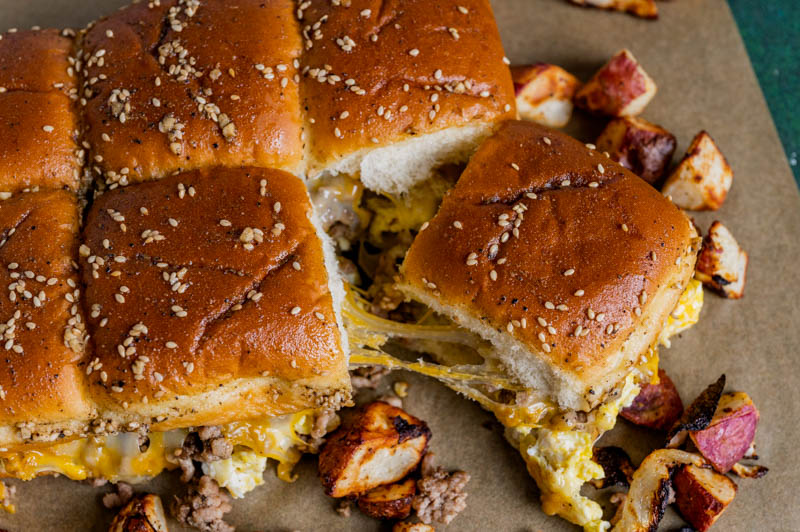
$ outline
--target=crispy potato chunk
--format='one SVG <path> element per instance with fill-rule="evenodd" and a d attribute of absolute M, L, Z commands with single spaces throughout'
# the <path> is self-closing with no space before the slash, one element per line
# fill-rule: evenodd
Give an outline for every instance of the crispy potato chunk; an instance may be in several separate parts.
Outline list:
<path fill-rule="evenodd" d="M 644 70 L 629 50 L 623 49 L 612 57 L 576 94 L 574 101 L 576 105 L 593 113 L 618 117 L 640 115 L 657 91 L 656 84 Z"/>
<path fill-rule="evenodd" d="M 745 392 L 723 393 L 710 424 L 703 430 L 690 432 L 690 437 L 703 456 L 721 473 L 726 473 L 740 460 L 745 456 L 754 439 L 759 418 L 759 413 L 751 399 Z"/>
<path fill-rule="evenodd" d="M 632 117 L 625 117 L 612 120 L 597 139 L 596 144 L 598 150 L 608 152 L 613 159 L 636 174 L 649 183 L 654 185 L 661 179 L 673 156 L 676 146 L 676 139 L 670 132 L 663 128 L 640 118 Z"/>
<path fill-rule="evenodd" d="M 573 4 L 630 13 L 639 17 L 654 19 L 658 17 L 658 9 L 655 0 L 568 0 Z"/>
<path fill-rule="evenodd" d="M 579 80 L 574 76 L 559 66 L 543 63 L 538 63 L 533 65 L 517 66 L 511 68 L 515 91 L 517 108 L 520 118 L 538 123 L 545 126 L 557 128 L 564 127 L 570 120 L 573 108 L 573 98 L 580 85 Z"/>
<path fill-rule="evenodd" d="M 680 417 L 683 411 L 683 405 L 675 385 L 663 369 L 659 369 L 659 384 L 644 384 L 631 405 L 621 410 L 620 415 L 625 419 L 635 424 L 662 431 L 668 431 Z"/>
<path fill-rule="evenodd" d="M 412 499 L 416 492 L 416 482 L 412 477 L 400 482 L 375 488 L 358 498 L 358 507 L 365 514 L 372 518 L 396 520 L 405 519 L 410 514 Z"/>
<path fill-rule="evenodd" d="M 741 248 L 728 229 L 720 221 L 714 221 L 703 241 L 703 246 L 697 261 L 695 277 L 707 286 L 727 298 L 738 299 L 743 296 L 748 262 L 748 254 Z"/>
<path fill-rule="evenodd" d="M 147 494 L 132 499 L 115 517 L 110 528 L 110 532 L 168 532 L 167 523 L 160 498 L 156 495 L 152 494 Z"/>
<path fill-rule="evenodd" d="M 391 532 L 435 532 L 434 527 L 426 524 L 420 523 L 413 523 L 399 522 L 394 525 Z"/>
<path fill-rule="evenodd" d="M 675 476 L 673 482 L 676 506 L 683 517 L 699 532 L 704 532 L 712 526 L 735 496 L 737 489 L 736 484 L 727 477 L 708 468 L 699 467 L 694 465 L 688 465 L 680 469 Z"/>
<path fill-rule="evenodd" d="M 376 487 L 396 482 L 415 469 L 425 453 L 431 434 L 426 423 L 387 403 L 376 401 L 368 405 L 336 431 L 332 435 L 320 452 L 319 467 L 322 482 L 328 495 L 336 498 L 364 493 Z"/>
<path fill-rule="evenodd" d="M 693 210 L 717 210 L 723 203 L 732 184 L 733 173 L 726 159 L 713 140 L 707 132 L 702 131 L 694 137 L 685 156 L 668 178 L 662 190 L 663 194 L 671 197 L 672 201 L 682 209 Z"/>

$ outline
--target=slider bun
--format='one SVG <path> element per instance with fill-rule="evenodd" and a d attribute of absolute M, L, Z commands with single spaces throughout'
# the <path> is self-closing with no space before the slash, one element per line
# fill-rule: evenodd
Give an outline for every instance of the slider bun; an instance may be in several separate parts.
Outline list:
<path fill-rule="evenodd" d="M 133 4 L 95 23 L 79 40 L 85 138 L 91 146 L 93 174 L 108 185 L 131 183 L 162 177 L 177 171 L 218 165 L 275 167 L 297 172 L 302 155 L 300 103 L 294 63 L 301 50 L 292 1 L 243 0 L 232 2 L 214 0 L 203 2 L 190 17 L 187 8 L 171 2 Z M 130 92 L 128 101 L 117 104 L 109 101 L 115 89 Z M 272 68 L 275 75 L 270 81 L 256 65 Z M 233 129 L 225 130 L 223 114 L 233 123 Z M 186 51 L 180 66 L 178 56 Z"/>
<path fill-rule="evenodd" d="M 81 262 L 87 287 L 85 301 L 94 350 L 106 376 L 95 370 L 89 376 L 91 393 L 101 407 L 105 418 L 124 423 L 144 420 L 158 430 L 185 425 L 217 424 L 253 416 L 278 415 L 316 406 L 337 407 L 349 398 L 349 379 L 320 240 L 310 218 L 310 203 L 302 180 L 278 170 L 221 168 L 191 172 L 107 192 L 95 200 L 87 218 Z"/>
<path fill-rule="evenodd" d="M 0 203 L 0 284 L 4 288 L 0 300 L 0 353 L 4 362 L 0 367 L 0 445 L 21 441 L 21 433 L 28 434 L 38 426 L 45 426 L 49 432 L 78 431 L 93 410 L 88 400 L 83 368 L 86 362 L 84 349 L 85 335 L 80 305 L 75 303 L 80 295 L 78 274 L 71 262 L 77 251 L 79 213 L 75 196 L 65 191 L 44 191 L 18 194 Z"/>
<path fill-rule="evenodd" d="M 688 218 L 650 185 L 613 161 L 565 135 L 528 122 L 508 122 L 476 152 L 455 188 L 445 198 L 437 215 L 414 241 L 403 265 L 404 280 L 401 287 L 406 293 L 493 342 L 497 354 L 511 374 L 527 387 L 551 394 L 564 408 L 587 409 L 599 403 L 656 341 L 664 323 L 694 271 L 696 233 Z M 511 224 L 502 228 L 503 214 Z"/>
<path fill-rule="evenodd" d="M 74 92 L 74 80 L 68 73 L 69 64 L 67 59 L 72 41 L 59 35 L 56 30 L 38 31 L 26 31 L 2 34 L 0 40 L 0 192 L 12 193 L 35 187 L 78 189 L 80 160 L 76 142 L 78 125 L 69 95 Z"/>
<path fill-rule="evenodd" d="M 503 62 L 503 50 L 489 2 L 485 0 L 449 0 L 438 2 L 419 0 L 379 4 L 366 0 L 352 0 L 347 8 L 334 6 L 332 2 L 311 2 L 301 13 L 301 29 L 306 50 L 302 58 L 302 96 L 307 115 L 309 150 L 308 173 L 312 178 L 324 172 L 359 175 L 367 187 L 386 192 L 403 192 L 428 176 L 433 168 L 449 162 L 464 162 L 500 121 L 514 117 L 515 112 L 513 86 L 509 70 Z"/>

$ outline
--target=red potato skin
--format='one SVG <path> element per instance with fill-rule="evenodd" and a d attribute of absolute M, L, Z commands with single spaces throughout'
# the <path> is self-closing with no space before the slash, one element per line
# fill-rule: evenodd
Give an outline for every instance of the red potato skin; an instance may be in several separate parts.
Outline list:
<path fill-rule="evenodd" d="M 707 428 L 700 431 L 691 432 L 690 436 L 695 445 L 704 457 L 721 473 L 726 473 L 745 456 L 754 439 L 759 418 L 758 410 L 746 394 L 728 394 L 723 395 L 713 419 Z M 730 406 L 732 400 L 744 400 L 737 406 Z M 746 400 L 740 397 L 745 396 Z"/>
<path fill-rule="evenodd" d="M 622 52 L 615 56 L 599 71 L 595 75 L 592 81 L 596 82 L 601 90 L 594 90 L 593 84 L 587 83 L 582 90 L 577 93 L 575 100 L 575 104 L 582 108 L 596 113 L 617 116 L 628 104 L 647 90 L 645 79 L 637 69 L 639 65 Z"/>
<path fill-rule="evenodd" d="M 659 369 L 659 384 L 647 384 L 643 386 L 639 394 L 630 406 L 621 410 L 620 415 L 627 420 L 637 425 L 644 426 L 655 430 L 666 431 L 679 419 L 683 411 L 683 403 L 673 382 L 663 369 Z"/>
<path fill-rule="evenodd" d="M 682 468 L 675 476 L 673 480 L 673 488 L 676 494 L 675 503 L 680 513 L 692 526 L 698 532 L 705 532 L 713 525 L 731 501 L 721 501 L 717 498 L 691 473 L 691 466 Z M 736 490 L 736 485 L 724 475 L 716 474 L 715 480 L 732 486 L 734 494 Z"/>

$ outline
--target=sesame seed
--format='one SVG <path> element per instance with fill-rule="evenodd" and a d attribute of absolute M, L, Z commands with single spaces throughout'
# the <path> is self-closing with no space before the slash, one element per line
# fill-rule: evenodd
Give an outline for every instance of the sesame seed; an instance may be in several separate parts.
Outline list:
<path fill-rule="evenodd" d="M 463 229 L 463 224 L 459 221 L 457 220 L 453 222 L 453 226 L 457 229 Z"/>
<path fill-rule="evenodd" d="M 494 270 L 490 270 L 489 275 L 489 276 L 492 281 L 496 281 L 498 277 L 497 272 Z"/>
<path fill-rule="evenodd" d="M 514 325 L 513 324 L 509 322 L 506 328 L 509 333 L 512 333 L 514 329 Z"/>
<path fill-rule="evenodd" d="M 563 180 L 560 184 L 561 187 L 567 187 L 571 185 L 571 181 L 569 180 Z"/>
<path fill-rule="evenodd" d="M 172 341 L 167 341 L 165 345 L 167 348 L 171 349 L 175 349 L 179 346 L 178 345 L 176 342 Z"/>
<path fill-rule="evenodd" d="M 597 188 L 599 185 L 599 183 L 594 181 L 592 182 L 591 182 L 587 185 L 591 188 Z"/>
<path fill-rule="evenodd" d="M 537 199 L 538 197 L 538 195 L 532 192 L 528 192 L 530 193 L 526 193 L 526 197 L 527 197 L 530 199 Z"/>
<path fill-rule="evenodd" d="M 585 146 L 590 149 L 595 151 L 596 147 L 594 144 L 590 143 L 586 143 Z"/>
<path fill-rule="evenodd" d="M 537 317 L 537 321 L 541 326 L 546 327 L 547 325 L 547 321 L 542 317 Z"/>
<path fill-rule="evenodd" d="M 466 7 L 462 6 L 458 6 L 457 8 L 460 13 L 465 14 L 465 15 L 469 13 L 469 11 Z"/>
<path fill-rule="evenodd" d="M 585 293 L 583 289 L 578 289 L 580 290 L 576 290 L 574 293 L 575 296 L 580 297 L 584 295 Z"/>
<path fill-rule="evenodd" d="M 231 222 L 226 219 L 221 219 L 219 222 L 220 225 L 224 227 L 228 227 L 232 226 Z"/>
<path fill-rule="evenodd" d="M 407 53 L 413 57 L 415 57 L 419 55 L 419 50 L 415 48 L 413 49 L 412 49 Z"/>
<path fill-rule="evenodd" d="M 515 163 L 511 163 L 511 165 L 510 165 L 515 171 L 519 171 L 520 169 L 520 167 Z"/>
<path fill-rule="evenodd" d="M 623 223 L 621 226 L 621 227 L 624 232 L 628 232 L 629 228 L 628 228 L 627 224 Z"/>
<path fill-rule="evenodd" d="M 654 261 L 656 260 L 656 253 L 653 251 L 651 251 L 650 256 L 651 260 Z"/>
<path fill-rule="evenodd" d="M 170 225 L 173 227 L 177 227 L 179 222 L 173 218 L 169 218 L 168 221 L 169 225 Z"/>
<path fill-rule="evenodd" d="M 539 332 L 538 337 L 541 342 L 544 343 L 546 342 L 546 336 L 544 332 Z"/>
<path fill-rule="evenodd" d="M 280 213 L 282 206 L 280 202 L 275 202 L 273 206 L 273 209 L 275 213 Z"/>
<path fill-rule="evenodd" d="M 596 315 L 595 320 L 599 322 L 600 322 L 604 321 L 605 317 L 605 315 L 604 313 L 600 313 Z"/>
<path fill-rule="evenodd" d="M 542 344 L 542 348 L 546 353 L 550 353 L 551 352 L 551 348 L 549 344 L 545 343 Z"/>
<path fill-rule="evenodd" d="M 544 304 L 545 308 L 551 310 L 555 309 L 555 305 L 551 302 L 550 301 L 546 301 Z"/>
<path fill-rule="evenodd" d="M 550 334 L 556 334 L 557 331 L 556 330 L 553 326 L 548 325 L 547 329 Z"/>
<path fill-rule="evenodd" d="M 636 307 L 634 310 L 635 315 L 637 316 L 641 316 L 642 312 L 640 307 Z"/>
<path fill-rule="evenodd" d="M 580 336 L 583 330 L 583 326 L 579 325 L 575 328 L 574 335 L 576 337 Z"/>
<path fill-rule="evenodd" d="M 365 9 L 360 12 L 361 17 L 367 18 L 368 17 L 371 15 L 371 10 L 369 9 Z"/>
<path fill-rule="evenodd" d="M 564 304 L 560 304 L 556 306 L 556 309 L 560 311 L 566 311 L 570 308 L 566 305 Z"/>
<path fill-rule="evenodd" d="M 296 306 L 292 308 L 290 312 L 291 315 L 297 315 L 301 312 L 301 308 L 298 306 Z"/>
<path fill-rule="evenodd" d="M 574 274 L 575 272 L 575 270 L 571 268 L 563 272 L 563 275 L 566 276 L 570 276 Z"/>
<path fill-rule="evenodd" d="M 597 166 L 597 170 L 603 175 L 605 170 L 602 164 L 598 164 Z"/>
<path fill-rule="evenodd" d="M 594 319 L 596 315 L 593 309 L 589 308 L 587 311 L 587 315 L 590 320 Z"/>
<path fill-rule="evenodd" d="M 53 131 L 54 131 L 54 127 L 50 125 L 46 125 L 42 128 L 45 132 L 49 133 Z"/>
<path fill-rule="evenodd" d="M 486 98 L 490 96 L 490 92 L 488 90 L 484 90 L 479 93 L 479 96 L 483 98 Z"/>
<path fill-rule="evenodd" d="M 551 140 L 547 137 L 543 137 L 543 142 L 547 145 L 551 145 Z"/>

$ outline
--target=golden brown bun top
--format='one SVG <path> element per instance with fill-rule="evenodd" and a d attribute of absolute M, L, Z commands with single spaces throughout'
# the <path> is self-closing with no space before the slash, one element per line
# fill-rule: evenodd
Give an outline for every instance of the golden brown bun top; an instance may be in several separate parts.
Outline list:
<path fill-rule="evenodd" d="M 413 243 L 403 266 L 406 280 L 436 297 L 443 305 L 464 308 L 498 331 L 508 332 L 537 352 L 549 365 L 586 381 L 595 378 L 597 369 L 605 365 L 641 322 L 636 308 L 645 310 L 656 294 L 672 283 L 694 258 L 688 254 L 694 231 L 685 215 L 651 186 L 613 161 L 568 136 L 528 122 L 508 122 L 480 148 L 434 218 Z M 657 319 L 665 319 L 670 307 Z M 683 282 L 691 275 L 681 273 Z"/>
<path fill-rule="evenodd" d="M 333 162 L 362 148 L 371 148 L 451 127 L 479 122 L 495 122 L 514 117 L 514 91 L 509 71 L 503 62 L 503 48 L 489 3 L 485 0 L 448 0 L 436 2 L 425 0 L 390 1 L 378 3 L 367 0 L 352 0 L 347 7 L 326 1 L 307 2 L 300 21 L 305 50 L 302 60 L 303 83 L 302 90 L 310 136 L 310 175 Z"/>
<path fill-rule="evenodd" d="M 0 300 L 0 352 L 3 362 L 0 368 L 0 414 L 3 424 L 21 422 L 53 422 L 83 418 L 88 411 L 83 374 L 78 365 L 84 358 L 79 305 L 75 303 L 80 295 L 77 285 L 78 277 L 71 260 L 77 253 L 78 211 L 75 196 L 63 190 L 20 194 L 0 203 L 0 284 L 4 288 Z"/>
<path fill-rule="evenodd" d="M 321 377 L 336 386 L 347 380 L 346 359 L 342 351 L 319 240 L 308 217 L 310 208 L 306 191 L 300 179 L 275 169 L 220 169 L 189 172 L 155 181 L 106 192 L 95 201 L 86 221 L 81 261 L 87 286 L 85 302 L 94 349 L 103 371 L 91 372 L 91 385 L 96 392 L 108 391 L 108 401 L 139 403 L 147 396 L 151 406 L 158 398 L 203 393 L 237 379 L 268 377 L 296 382 Z M 196 405 L 199 411 L 210 406 Z"/>
<path fill-rule="evenodd" d="M 18 90 L 41 92 L 59 90 L 68 93 L 75 85 L 68 60 L 72 45 L 72 40 L 61 35 L 58 29 L 10 32 L 0 34 L 0 92 Z"/>
<path fill-rule="evenodd" d="M 78 130 L 77 121 L 70 95 L 74 95 L 74 80 L 68 58 L 71 45 L 71 39 L 60 36 L 57 30 L 37 30 L 0 34 L 0 193 L 12 193 L 37 187 L 44 189 L 68 188 L 77 191 L 79 184 L 80 153 L 76 142 Z"/>
<path fill-rule="evenodd" d="M 195 9 L 174 1 L 162 0 L 157 7 L 152 1 L 133 4 L 97 22 L 81 39 L 81 94 L 85 99 L 85 138 L 91 145 L 95 175 L 102 173 L 108 183 L 141 181 L 165 176 L 177 171 L 217 165 L 231 166 L 250 165 L 295 170 L 302 156 L 301 120 L 295 62 L 301 50 L 296 26 L 293 3 L 289 0 L 206 0 Z M 273 79 L 265 79 L 268 67 L 274 74 Z"/>

